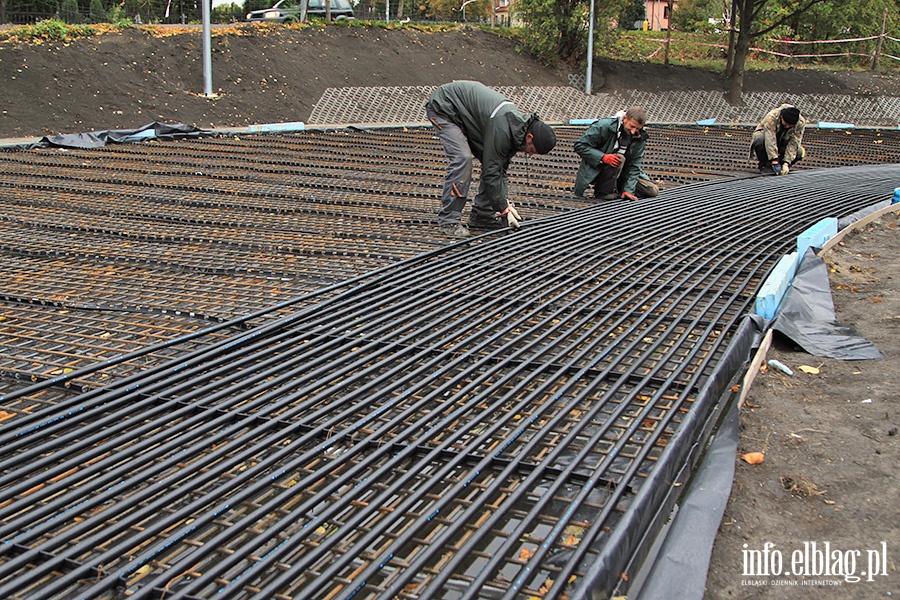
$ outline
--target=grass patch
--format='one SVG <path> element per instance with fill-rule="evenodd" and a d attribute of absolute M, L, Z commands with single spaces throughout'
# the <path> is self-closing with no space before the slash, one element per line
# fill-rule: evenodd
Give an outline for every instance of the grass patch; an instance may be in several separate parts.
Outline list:
<path fill-rule="evenodd" d="M 724 74 L 728 41 L 728 33 L 697 34 L 674 31 L 669 32 L 641 31 L 623 31 L 618 34 L 616 43 L 609 47 L 597 48 L 597 55 L 608 59 L 637 62 L 663 63 L 666 55 L 665 40 L 671 34 L 668 46 L 669 64 L 699 68 Z M 758 71 L 787 69 L 864 70 L 871 69 L 871 57 L 854 55 L 842 57 L 804 58 L 783 57 L 759 51 L 750 51 L 745 65 L 745 69 Z M 757 40 L 753 45 L 763 50 L 786 53 L 789 49 L 777 41 Z M 836 50 L 836 43 L 825 50 L 818 51 L 858 53 L 872 52 L 872 48 L 861 45 L 852 46 L 849 42 L 844 49 Z M 886 59 L 880 62 L 879 70 L 891 72 L 900 70 L 900 64 Z M 812 47 L 804 47 L 803 53 L 815 53 Z"/>
<path fill-rule="evenodd" d="M 21 25 L 0 31 L 0 40 L 4 41 L 37 44 L 49 42 L 69 42 L 80 38 L 89 37 L 118 30 L 132 25 L 130 21 L 114 24 L 108 23 L 92 24 L 88 25 L 68 24 L 62 21 L 48 18 L 33 25 Z"/>

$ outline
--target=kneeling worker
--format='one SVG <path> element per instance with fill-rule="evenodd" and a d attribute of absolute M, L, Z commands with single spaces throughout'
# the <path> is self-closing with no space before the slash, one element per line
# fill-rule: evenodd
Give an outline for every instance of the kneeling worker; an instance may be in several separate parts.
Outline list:
<path fill-rule="evenodd" d="M 535 114 L 527 114 L 519 110 L 504 96 L 481 83 L 473 81 L 457 81 L 437 87 L 426 104 L 426 115 L 436 130 L 449 160 L 449 164 L 441 199 L 442 207 L 438 215 L 438 223 L 444 233 L 457 237 L 467 237 L 470 233 L 460 222 L 472 177 L 473 158 L 478 158 L 481 163 L 481 177 L 468 222 L 472 229 L 519 228 L 520 215 L 507 197 L 508 187 L 507 170 L 514 155 L 520 150 L 529 155 L 550 153 L 556 143 L 555 131 Z"/>
<path fill-rule="evenodd" d="M 756 128 L 752 137 L 751 146 L 751 157 L 756 156 L 760 173 L 771 175 L 785 175 L 789 173 L 792 166 L 805 157 L 805 150 L 801 145 L 806 123 L 798 108 L 789 104 L 784 104 L 766 114 L 766 115 Z"/>
<path fill-rule="evenodd" d="M 631 200 L 658 196 L 659 189 L 642 170 L 642 162 L 648 134 L 644 129 L 647 118 L 646 110 L 639 106 L 633 106 L 625 111 L 621 111 L 612 117 L 596 120 L 574 144 L 574 149 L 582 158 L 576 178 L 574 191 L 576 196 L 583 197 L 589 185 L 593 185 L 595 199 L 612 200 L 620 197 Z"/>

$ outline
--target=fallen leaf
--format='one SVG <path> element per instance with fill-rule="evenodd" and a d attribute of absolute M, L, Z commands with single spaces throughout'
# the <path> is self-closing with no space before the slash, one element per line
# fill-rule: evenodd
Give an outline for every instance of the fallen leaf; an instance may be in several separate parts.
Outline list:
<path fill-rule="evenodd" d="M 541 587 L 539 591 L 541 594 L 540 598 L 542 599 L 549 591 L 552 587 L 555 580 L 548 578 Z"/>
<path fill-rule="evenodd" d="M 533 551 L 528 549 L 529 548 L 522 548 L 520 551 L 519 555 L 519 559 L 525 561 L 531 558 L 531 557 L 534 553 Z"/>
<path fill-rule="evenodd" d="M 807 478 L 802 476 L 782 476 L 780 479 L 784 490 L 794 496 L 801 497 L 810 497 L 823 495 L 827 492 L 824 490 L 820 490 L 817 485 Z"/>
<path fill-rule="evenodd" d="M 817 374 L 819 373 L 819 369 L 815 367 L 804 365 L 800 365 L 799 368 L 802 371 L 806 373 L 813 374 Z"/>
<path fill-rule="evenodd" d="M 751 452 L 742 455 L 742 459 L 749 464 L 753 465 L 762 463 L 764 460 L 764 453 L 760 452 Z"/>

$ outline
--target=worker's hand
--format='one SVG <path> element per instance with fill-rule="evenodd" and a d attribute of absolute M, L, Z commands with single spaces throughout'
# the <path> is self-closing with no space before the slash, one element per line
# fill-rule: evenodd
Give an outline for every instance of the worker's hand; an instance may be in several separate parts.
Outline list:
<path fill-rule="evenodd" d="M 638 197 L 634 194 L 630 192 L 623 192 L 621 195 L 623 199 L 629 200 L 630 201 L 634 201 L 638 199 Z"/>
<path fill-rule="evenodd" d="M 780 163 L 774 163 L 771 165 L 773 170 L 776 175 L 780 175 L 783 173 L 782 166 Z"/>
<path fill-rule="evenodd" d="M 510 202 L 505 210 L 499 213 L 498 214 L 501 224 L 505 227 L 509 227 L 513 229 L 518 229 L 520 226 L 521 218 L 518 212 L 511 202 Z"/>
<path fill-rule="evenodd" d="M 781 166 L 781 175 L 786 175 L 790 172 L 790 168 L 789 163 L 784 162 Z"/>
<path fill-rule="evenodd" d="M 618 167 L 622 161 L 622 157 L 618 154 L 608 154 L 603 154 L 602 162 L 612 167 Z"/>

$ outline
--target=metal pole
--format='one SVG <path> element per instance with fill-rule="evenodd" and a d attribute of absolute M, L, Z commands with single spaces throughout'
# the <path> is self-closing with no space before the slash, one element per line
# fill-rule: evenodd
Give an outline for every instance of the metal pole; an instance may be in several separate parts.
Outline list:
<path fill-rule="evenodd" d="M 886 25 L 888 12 L 885 8 L 884 12 L 881 32 L 876 44 L 876 48 L 873 54 L 872 71 L 877 71 L 878 67 L 878 62 L 886 32 Z"/>
<path fill-rule="evenodd" d="M 211 46 L 210 11 L 211 13 L 210 5 L 212 0 L 202 0 L 202 22 L 203 44 L 203 65 L 204 87 L 204 97 L 209 98 L 213 97 L 212 88 Z"/>
<path fill-rule="evenodd" d="M 593 45 L 594 23 L 595 5 L 594 0 L 591 0 L 590 7 L 589 25 L 588 34 L 587 63 L 585 89 L 585 93 L 589 96 L 592 92 L 592 79 Z"/>
<path fill-rule="evenodd" d="M 390 21 L 389 12 L 390 0 L 386 0 L 385 13 L 385 19 L 388 24 Z"/>

